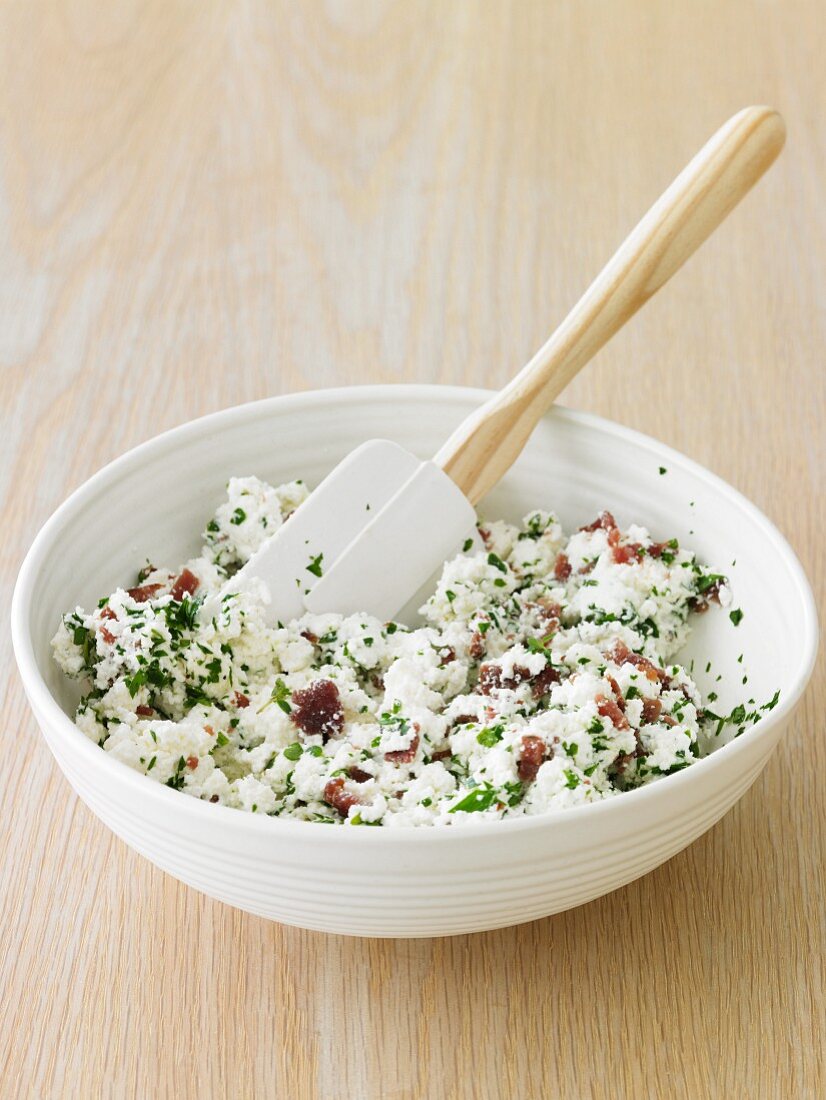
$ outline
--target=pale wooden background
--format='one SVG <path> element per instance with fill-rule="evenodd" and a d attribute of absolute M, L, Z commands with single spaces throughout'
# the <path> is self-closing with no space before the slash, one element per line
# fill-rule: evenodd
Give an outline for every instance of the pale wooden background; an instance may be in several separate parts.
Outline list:
<path fill-rule="evenodd" d="M 500 384 L 536 347 L 644 208 L 718 124 L 748 101 L 771 102 L 786 115 L 790 137 L 781 161 L 721 232 L 566 394 L 565 401 L 653 433 L 708 465 L 757 501 L 791 538 L 822 597 L 826 314 L 826 16 L 821 2 L 543 2 L 115 3 L 73 2 L 0 6 L 0 354 L 2 397 L 2 599 L 38 526 L 73 487 L 127 447 L 198 414 L 265 395 L 348 382 L 414 380 Z M 797 725 L 756 786 L 712 833 L 647 878 L 583 909 L 520 928 L 446 941 L 357 942 L 279 927 L 211 902 L 153 869 L 106 832 L 67 789 L 29 717 L 3 630 L 0 1089 L 5 1097 L 543 1098 L 548 1097 L 814 1097 L 823 1095 L 826 808 L 822 667 Z"/>

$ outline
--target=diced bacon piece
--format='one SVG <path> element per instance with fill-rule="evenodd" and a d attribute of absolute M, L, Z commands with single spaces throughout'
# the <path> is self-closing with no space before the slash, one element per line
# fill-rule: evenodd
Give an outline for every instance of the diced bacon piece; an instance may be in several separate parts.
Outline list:
<path fill-rule="evenodd" d="M 356 765 L 354 765 L 349 768 L 347 773 L 349 777 L 356 782 L 362 783 L 374 778 L 370 774 Z"/>
<path fill-rule="evenodd" d="M 445 748 L 433 752 L 431 759 L 433 762 L 452 758 L 452 752 L 450 748 Z"/>
<path fill-rule="evenodd" d="M 218 803 L 219 801 L 219 794 L 215 794 L 210 797 L 209 802 L 212 803 Z"/>
<path fill-rule="evenodd" d="M 604 511 L 590 524 L 579 529 L 584 532 L 594 532 L 600 529 L 605 530 L 614 561 L 619 564 L 628 564 L 638 561 L 642 547 L 640 543 L 630 543 L 624 546 L 620 546 L 621 533 L 612 514 L 608 511 Z M 582 568 L 579 572 L 585 572 Z"/>
<path fill-rule="evenodd" d="M 638 732 L 634 731 L 636 745 L 633 753 L 620 753 L 614 761 L 614 767 L 618 775 L 622 776 L 628 766 L 632 761 L 646 756 L 646 752 Z"/>
<path fill-rule="evenodd" d="M 175 580 L 170 592 L 172 599 L 179 602 L 182 601 L 185 595 L 192 595 L 200 585 L 200 581 L 198 577 L 188 569 L 186 567 Z"/>
<path fill-rule="evenodd" d="M 310 736 L 321 735 L 324 742 L 341 733 L 344 723 L 344 714 L 337 685 L 332 681 L 327 679 L 320 679 L 312 682 L 306 688 L 295 691 L 292 696 L 293 707 L 290 717 L 297 727 Z"/>
<path fill-rule="evenodd" d="M 582 532 L 593 532 L 602 529 L 609 533 L 609 538 L 612 531 L 618 531 L 616 522 L 612 514 L 608 511 L 602 511 L 596 519 L 591 524 L 584 526 L 579 529 Z"/>
<path fill-rule="evenodd" d="M 136 707 L 136 714 L 140 717 L 150 718 L 154 716 L 155 713 L 153 707 L 143 704 L 141 704 Z"/>
<path fill-rule="evenodd" d="M 339 776 L 329 780 L 324 789 L 323 796 L 324 800 L 338 812 L 342 818 L 346 818 L 351 807 L 355 806 L 360 804 L 359 797 L 345 789 L 345 779 Z"/>
<path fill-rule="evenodd" d="M 557 581 L 566 581 L 571 575 L 572 569 L 568 556 L 564 552 L 560 552 L 557 557 L 554 568 L 554 576 Z"/>
<path fill-rule="evenodd" d="M 551 690 L 552 686 L 560 682 L 561 677 L 558 671 L 549 664 L 544 669 L 531 680 L 531 687 L 534 698 L 538 700 L 547 694 Z"/>
<path fill-rule="evenodd" d="M 527 783 L 534 781 L 547 752 L 546 742 L 540 737 L 528 734 L 522 737 L 520 758 L 517 765 L 517 773 L 520 780 Z"/>
<path fill-rule="evenodd" d="M 486 548 L 490 550 L 492 546 L 492 541 L 490 533 L 486 528 L 482 528 L 478 528 L 478 532 Z"/>
<path fill-rule="evenodd" d="M 632 662 L 642 671 L 645 673 L 647 679 L 652 682 L 658 681 L 665 683 L 668 679 L 666 672 L 649 660 L 641 655 L 634 655 L 637 659 Z"/>
<path fill-rule="evenodd" d="M 665 724 L 671 727 L 678 725 L 677 720 L 671 715 L 666 714 L 662 715 L 660 720 Z"/>
<path fill-rule="evenodd" d="M 721 602 L 721 592 L 722 582 L 716 581 L 706 590 L 704 596 L 706 603 L 714 602 L 719 605 Z"/>
<path fill-rule="evenodd" d="M 110 620 L 117 620 L 117 614 L 112 607 L 107 605 L 102 608 L 100 612 L 100 618 Z"/>
<path fill-rule="evenodd" d="M 620 753 L 614 761 L 613 765 L 618 775 L 622 776 L 630 763 L 634 760 L 637 754 L 635 753 Z"/>
<path fill-rule="evenodd" d="M 691 602 L 691 608 L 695 613 L 702 614 L 707 612 L 712 602 L 720 605 L 721 582 L 715 581 L 704 591 L 702 595 L 695 597 Z"/>
<path fill-rule="evenodd" d="M 199 762 L 199 758 L 193 755 L 187 756 L 186 763 L 191 770 L 195 770 L 198 766 Z"/>
<path fill-rule="evenodd" d="M 136 602 L 147 602 L 159 592 L 163 589 L 163 585 L 159 583 L 137 586 L 127 590 L 127 595 Z"/>
<path fill-rule="evenodd" d="M 646 751 L 638 744 L 634 752 L 620 752 L 614 763 L 614 769 L 618 775 L 623 775 L 629 763 L 631 763 L 646 755 Z"/>
<path fill-rule="evenodd" d="M 454 647 L 446 646 L 440 652 L 441 656 L 440 667 L 443 667 L 456 660 L 456 653 Z"/>
<path fill-rule="evenodd" d="M 670 544 L 667 542 L 660 542 L 656 543 L 652 543 L 648 548 L 648 554 L 652 557 L 659 559 L 667 548 L 668 549 Z"/>
<path fill-rule="evenodd" d="M 657 666 L 650 660 L 643 655 L 632 652 L 623 642 L 618 640 L 608 656 L 619 665 L 630 663 L 642 671 L 651 682 L 660 681 L 661 683 L 666 681 L 668 677 L 665 671 Z"/>
<path fill-rule="evenodd" d="M 100 633 L 104 640 L 106 642 L 111 645 L 115 642 L 115 636 L 111 632 L 105 625 L 100 628 Z"/>
<path fill-rule="evenodd" d="M 481 693 L 488 696 L 494 691 L 506 689 L 511 690 L 516 688 L 523 682 L 530 679 L 530 671 L 522 666 L 514 666 L 512 677 L 504 677 L 501 666 L 488 664 L 480 667 L 478 686 Z"/>
<path fill-rule="evenodd" d="M 600 529 L 605 530 L 609 546 L 611 547 L 613 560 L 618 564 L 631 564 L 639 561 L 643 547 L 638 543 L 630 543 L 624 546 L 620 545 L 621 539 L 621 533 L 611 512 L 604 511 L 589 525 L 579 529 L 584 532 L 594 532 Z M 586 572 L 584 568 L 579 573 Z"/>
<path fill-rule="evenodd" d="M 409 746 L 404 749 L 385 752 L 384 756 L 386 761 L 392 763 L 409 763 L 414 760 L 420 742 L 419 733 L 420 728 L 417 723 L 413 723 L 414 735 Z"/>
<path fill-rule="evenodd" d="M 475 660 L 479 660 L 485 655 L 486 649 L 485 636 L 478 630 L 473 633 L 469 646 L 469 656 Z"/>
<path fill-rule="evenodd" d="M 416 736 L 410 746 L 406 749 L 389 751 L 385 753 L 385 760 L 390 763 L 401 764 L 406 763 L 410 763 L 414 760 L 416 752 L 418 748 L 419 740 Z"/>
<path fill-rule="evenodd" d="M 629 728 L 628 720 L 615 699 L 608 699 L 605 695 L 599 694 L 595 698 L 598 712 L 601 716 L 609 719 L 616 728 L 621 730 Z"/>
<path fill-rule="evenodd" d="M 301 636 L 315 646 L 318 642 L 318 636 L 309 630 L 301 631 Z"/>
<path fill-rule="evenodd" d="M 534 605 L 538 608 L 537 616 L 540 621 L 547 629 L 547 633 L 551 633 L 559 628 L 562 611 L 560 604 L 556 602 L 543 598 L 539 598 Z"/>
<path fill-rule="evenodd" d="M 622 692 L 615 678 L 610 675 L 606 675 L 606 679 L 610 685 L 620 710 L 624 713 L 626 709 L 626 703 Z"/>
<path fill-rule="evenodd" d="M 482 665 L 479 670 L 478 687 L 480 692 L 485 695 L 489 696 L 494 690 L 498 690 L 502 685 L 502 671 L 499 666 L 491 665 Z"/>
<path fill-rule="evenodd" d="M 231 700 L 234 706 L 239 709 L 246 709 L 250 704 L 250 700 L 245 694 L 239 691 L 235 691 Z"/>
<path fill-rule="evenodd" d="M 593 560 L 584 563 L 582 567 L 578 571 L 578 575 L 587 575 L 591 573 L 595 567 L 597 561 Z"/>
<path fill-rule="evenodd" d="M 614 562 L 618 564 L 637 564 L 641 559 L 642 544 L 634 542 L 623 546 L 617 545 L 613 547 L 612 554 Z"/>
<path fill-rule="evenodd" d="M 642 724 L 651 724 L 656 723 L 660 716 L 662 709 L 662 704 L 660 700 L 655 698 L 647 698 L 643 700 L 642 713 Z"/>

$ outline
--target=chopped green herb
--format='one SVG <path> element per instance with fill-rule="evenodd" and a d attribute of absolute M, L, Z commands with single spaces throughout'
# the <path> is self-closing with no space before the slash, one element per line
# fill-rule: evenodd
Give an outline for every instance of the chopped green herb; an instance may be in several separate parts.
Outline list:
<path fill-rule="evenodd" d="M 274 703 L 285 713 L 289 715 L 292 711 L 291 700 L 291 692 L 282 678 L 277 678 L 269 699 L 263 706 L 259 708 L 258 713 L 261 713 Z"/>
<path fill-rule="evenodd" d="M 780 691 L 778 690 L 769 702 L 763 705 L 760 709 L 770 711 L 778 704 L 780 695 Z"/>
<path fill-rule="evenodd" d="M 449 813 L 462 812 L 480 812 L 488 809 L 497 799 L 497 793 L 495 789 L 486 784 L 473 789 L 460 801 L 450 808 Z"/>
<path fill-rule="evenodd" d="M 500 725 L 483 728 L 477 735 L 477 742 L 484 747 L 492 747 L 501 741 L 504 733 L 504 726 Z"/>
<path fill-rule="evenodd" d="M 145 669 L 139 669 L 132 677 L 126 678 L 125 682 L 131 698 L 134 698 L 141 687 L 145 685 L 147 681 L 147 673 Z"/>
<path fill-rule="evenodd" d="M 182 774 L 186 764 L 185 758 L 182 755 L 177 762 L 174 774 L 166 780 L 166 785 L 176 790 L 181 790 L 184 785 L 184 775 Z"/>
<path fill-rule="evenodd" d="M 321 553 L 311 559 L 310 564 L 306 566 L 307 571 L 319 578 L 322 576 L 322 569 L 323 553 Z"/>
<path fill-rule="evenodd" d="M 499 556 L 492 552 L 488 554 L 487 563 L 503 573 L 507 573 L 507 567 L 506 565 Z"/>

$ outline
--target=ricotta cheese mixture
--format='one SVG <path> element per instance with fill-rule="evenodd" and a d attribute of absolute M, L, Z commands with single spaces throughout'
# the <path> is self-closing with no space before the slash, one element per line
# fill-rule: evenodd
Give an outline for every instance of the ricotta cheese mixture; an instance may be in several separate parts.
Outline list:
<path fill-rule="evenodd" d="M 499 520 L 479 526 L 486 550 L 448 560 L 417 628 L 357 615 L 311 614 L 273 629 L 263 623 L 268 592 L 261 582 L 243 594 L 225 596 L 215 617 L 204 623 L 199 608 L 299 506 L 308 491 L 300 480 L 275 488 L 254 477 L 231 479 L 226 500 L 206 527 L 201 555 L 174 571 L 147 564 L 131 588 L 119 588 L 90 611 L 77 608 L 64 616 L 52 644 L 59 667 L 85 684 L 75 721 L 81 730 L 112 756 L 153 779 L 197 798 L 260 814 L 356 825 L 449 825 L 535 814 L 608 798 L 687 767 L 711 746 L 724 720 L 706 710 L 688 670 L 672 660 L 689 635 L 690 614 L 731 599 L 723 577 L 708 572 L 675 539 L 659 544 L 639 525 L 620 530 L 609 512 L 569 536 L 551 512 L 534 511 L 518 527 Z"/>

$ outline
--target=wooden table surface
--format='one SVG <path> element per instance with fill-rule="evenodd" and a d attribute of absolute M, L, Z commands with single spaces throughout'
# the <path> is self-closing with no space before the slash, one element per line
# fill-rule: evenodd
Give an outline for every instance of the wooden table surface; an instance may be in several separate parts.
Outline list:
<path fill-rule="evenodd" d="M 712 241 L 565 394 L 564 400 L 656 435 L 713 469 L 756 501 L 790 538 L 823 599 L 826 264 L 826 16 L 821 2 L 545 2 L 192 3 L 80 1 L 0 5 L 0 353 L 3 619 L 18 565 L 37 528 L 67 494 L 108 460 L 157 432 L 214 409 L 272 394 L 345 383 L 412 380 L 500 385 L 539 344 L 648 204 L 722 120 L 748 102 L 770 102 L 785 114 L 790 136 L 781 160 Z M 0 857 L 0 1096 L 17 1097 L 459 1098 L 823 1096 L 826 813 L 822 665 L 795 726 L 757 784 L 715 829 L 654 874 L 584 908 L 507 931 L 431 941 L 356 941 L 280 927 L 208 900 L 156 870 L 104 830 L 68 788 L 41 739 L 23 697 L 4 628 L 2 731 L 3 842 Z"/>

